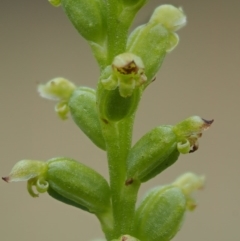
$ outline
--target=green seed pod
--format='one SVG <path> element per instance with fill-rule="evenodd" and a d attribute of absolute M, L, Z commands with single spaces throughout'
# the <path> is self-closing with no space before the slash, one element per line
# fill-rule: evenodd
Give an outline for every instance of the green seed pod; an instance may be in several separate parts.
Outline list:
<path fill-rule="evenodd" d="M 177 138 L 172 130 L 173 126 L 160 126 L 155 128 L 143 136 L 131 149 L 127 158 L 127 180 L 133 179 L 131 180 L 137 179 L 143 182 L 148 180 L 158 174 L 176 161 L 178 157 L 177 144 Z"/>
<path fill-rule="evenodd" d="M 50 188 L 63 197 L 85 208 L 90 212 L 98 214 L 103 213 L 108 211 L 110 207 L 110 190 L 107 181 L 98 173 L 92 169 L 76 161 L 70 159 L 62 158 L 56 158 L 48 161 L 48 169 L 46 179 L 49 183 Z"/>
<path fill-rule="evenodd" d="M 159 174 L 172 165 L 178 160 L 180 154 L 178 150 L 176 149 L 174 149 L 165 160 L 154 169 L 147 175 L 142 178 L 141 181 L 141 182 L 145 182 L 153 178 Z"/>
<path fill-rule="evenodd" d="M 55 199 L 63 203 L 79 208 L 85 211 L 90 211 L 87 208 L 77 203 L 62 196 L 51 188 L 50 186 L 47 191 L 50 196 Z"/>
<path fill-rule="evenodd" d="M 104 42 L 106 35 L 106 29 L 104 17 L 105 15 L 105 11 L 106 7 L 104 5 L 104 1 L 98 0 L 61 0 L 61 4 L 67 15 L 70 20 L 75 27 L 78 31 L 86 40 L 101 44 Z"/>
<path fill-rule="evenodd" d="M 172 239 L 179 230 L 181 226 L 184 216 L 186 209 L 186 198 L 181 189 L 170 185 L 162 187 L 153 189 L 140 204 L 141 205 L 137 208 L 134 222 L 135 228 L 135 233 L 137 237 L 141 240 L 148 241 L 168 241 Z"/>
<path fill-rule="evenodd" d="M 103 89 L 101 93 L 101 97 L 99 99 L 99 110 L 101 117 L 102 120 L 107 123 L 110 122 L 117 122 L 132 115 L 135 111 L 138 105 L 141 95 L 141 90 L 139 89 L 135 89 L 130 97 L 122 97 L 119 92 L 118 88 L 114 89 L 116 90 L 107 90 Z"/>
<path fill-rule="evenodd" d="M 97 111 L 96 100 L 96 95 L 95 90 L 90 88 L 84 87 L 79 87 L 74 91 L 69 100 L 68 105 L 70 109 L 71 114 L 74 121 L 81 130 L 89 137 L 92 142 L 100 148 L 104 150 L 106 149 L 105 145 L 105 141 L 103 136 Z"/>

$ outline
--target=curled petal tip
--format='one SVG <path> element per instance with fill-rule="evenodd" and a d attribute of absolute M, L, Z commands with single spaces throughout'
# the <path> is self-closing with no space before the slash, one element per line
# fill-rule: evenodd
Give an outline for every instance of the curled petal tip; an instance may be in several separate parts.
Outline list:
<path fill-rule="evenodd" d="M 193 146 L 192 146 L 190 151 L 188 152 L 191 153 L 192 153 L 198 150 L 199 146 L 198 142 L 196 141 Z"/>
<path fill-rule="evenodd" d="M 9 177 L 2 177 L 2 181 L 3 180 L 8 183 L 9 181 Z"/>

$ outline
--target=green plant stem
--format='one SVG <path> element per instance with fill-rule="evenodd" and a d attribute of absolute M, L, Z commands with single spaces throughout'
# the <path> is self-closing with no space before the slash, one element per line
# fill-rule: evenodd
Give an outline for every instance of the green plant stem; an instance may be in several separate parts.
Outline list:
<path fill-rule="evenodd" d="M 103 133 L 106 141 L 108 160 L 110 180 L 110 185 L 112 193 L 112 203 L 114 222 L 114 230 L 113 232 L 114 238 L 118 238 L 121 234 L 131 234 L 136 200 L 138 191 L 140 184 L 136 183 L 132 185 L 127 186 L 125 183 L 126 173 L 126 158 L 131 147 L 132 131 L 133 121 L 133 117 L 124 120 L 116 124 L 112 123 L 103 123 Z"/>
<path fill-rule="evenodd" d="M 126 19 L 125 21 L 121 21 L 119 17 L 120 16 L 122 11 L 122 7 L 118 0 L 107 0 L 107 9 L 108 15 L 107 13 L 108 19 L 107 23 L 108 43 L 108 64 L 111 64 L 115 56 L 124 52 L 125 52 L 127 40 L 128 30 L 129 24 L 126 24 Z"/>

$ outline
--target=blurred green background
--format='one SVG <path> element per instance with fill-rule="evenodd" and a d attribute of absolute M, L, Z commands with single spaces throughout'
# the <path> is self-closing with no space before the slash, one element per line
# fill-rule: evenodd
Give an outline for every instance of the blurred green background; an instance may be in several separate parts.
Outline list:
<path fill-rule="evenodd" d="M 195 212 L 186 214 L 186 221 L 174 241 L 240 241 L 239 223 L 240 217 L 240 159 L 239 155 L 240 143 L 240 26 L 240 0 L 205 0 L 201 1 L 177 0 L 167 1 L 151 0 L 147 6 L 141 10 L 133 26 L 145 23 L 156 6 L 167 3 L 177 6 L 182 6 L 188 18 L 188 25 L 179 32 L 180 38 L 179 46 L 168 55 L 156 79 L 145 92 L 137 114 L 134 130 L 134 142 L 150 129 L 161 124 L 174 124 L 192 115 L 198 115 L 207 119 L 216 119 L 213 125 L 200 140 L 200 150 L 190 155 L 182 156 L 177 163 L 159 176 L 142 186 L 139 196 L 151 187 L 170 182 L 186 171 L 193 171 L 207 176 L 206 188 L 196 194 L 199 205 Z M 99 73 L 98 68 L 87 44 L 71 25 L 61 8 L 54 8 L 45 0 L 30 0 L 6 1 L 2 0 L 0 10 L 0 69 L 1 73 L 0 88 L 0 144 L 1 148 L 0 163 L 0 176 L 6 176 L 17 161 L 23 159 L 45 160 L 58 156 L 67 156 L 80 161 L 96 169 L 108 179 L 105 153 L 94 146 L 74 124 L 72 120 L 61 121 L 54 112 L 54 103 L 40 98 L 36 90 L 37 84 L 58 76 L 66 77 L 78 85 L 95 87 Z M 98 222 L 95 217 L 69 206 L 60 203 L 52 199 L 46 194 L 34 199 L 29 196 L 26 190 L 26 183 L 8 184 L 0 181 L 0 240 L 12 241 L 17 240 L 25 241 L 56 240 L 80 240 L 87 241 L 102 235 Z"/>

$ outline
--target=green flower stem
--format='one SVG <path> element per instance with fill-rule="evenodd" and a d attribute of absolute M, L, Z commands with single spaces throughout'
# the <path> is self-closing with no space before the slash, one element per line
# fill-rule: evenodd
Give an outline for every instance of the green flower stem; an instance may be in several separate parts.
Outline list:
<path fill-rule="evenodd" d="M 107 151 L 109 170 L 110 180 L 110 184 L 112 195 L 112 203 L 114 222 L 114 229 L 113 234 L 114 238 L 119 237 L 121 234 L 130 233 L 131 235 L 136 200 L 138 189 L 140 184 L 125 186 L 126 172 L 126 158 L 131 147 L 132 131 L 134 117 L 130 117 L 116 124 L 112 123 L 108 123 L 102 122 L 103 134 L 105 138 Z"/>
<path fill-rule="evenodd" d="M 122 7 L 118 0 L 107 0 L 107 14 L 108 20 L 107 19 L 108 47 L 108 64 L 112 63 L 114 57 L 121 53 L 125 52 L 126 48 L 127 39 L 128 33 L 128 29 L 131 22 L 127 21 L 125 18 L 123 22 L 121 17 L 120 19 L 120 16 L 122 12 Z"/>
<path fill-rule="evenodd" d="M 90 46 L 93 53 L 97 61 L 101 71 L 105 69 L 104 68 L 108 65 L 107 58 L 107 52 L 105 44 L 102 46 L 99 45 L 99 44 L 92 42 L 89 41 Z"/>
<path fill-rule="evenodd" d="M 109 212 L 101 214 L 96 215 L 101 225 L 102 229 L 105 234 L 106 239 L 108 240 L 112 240 L 114 238 L 113 233 L 114 229 L 113 231 L 113 221 L 112 210 L 109 211 Z"/>

